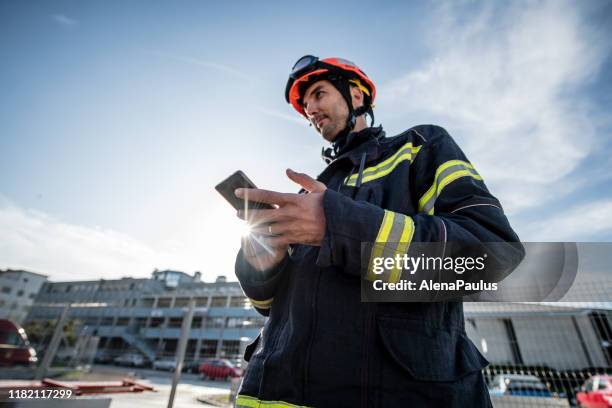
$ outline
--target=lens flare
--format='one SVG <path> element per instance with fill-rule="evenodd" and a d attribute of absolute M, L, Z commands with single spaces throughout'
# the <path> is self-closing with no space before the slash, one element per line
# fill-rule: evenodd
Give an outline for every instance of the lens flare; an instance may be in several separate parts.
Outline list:
<path fill-rule="evenodd" d="M 244 222 L 241 226 L 241 236 L 243 237 L 247 237 L 251 235 L 252 229 L 251 225 L 250 225 L 246 222 Z"/>

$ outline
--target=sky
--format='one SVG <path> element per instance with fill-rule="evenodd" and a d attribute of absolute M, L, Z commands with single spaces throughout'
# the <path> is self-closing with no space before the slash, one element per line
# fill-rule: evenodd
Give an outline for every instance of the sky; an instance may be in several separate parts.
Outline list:
<path fill-rule="evenodd" d="M 284 87 L 290 67 L 302 54 L 343 57 L 359 64 L 377 86 L 376 119 L 390 137 L 418 124 L 434 123 L 447 129 L 483 177 L 491 192 L 499 199 L 522 241 L 612 242 L 612 5 L 609 1 L 417 2 L 312 2 L 306 3 L 234 1 L 221 2 L 101 1 L 4 1 L 0 8 L 0 268 L 25 269 L 48 275 L 52 281 L 146 277 L 156 268 L 202 273 L 207 282 L 222 274 L 235 281 L 233 266 L 242 226 L 231 207 L 213 189 L 218 182 L 240 168 L 261 188 L 292 192 L 299 188 L 284 176 L 286 167 L 316 176 L 325 168 L 319 152 L 326 143 L 284 100 Z"/>

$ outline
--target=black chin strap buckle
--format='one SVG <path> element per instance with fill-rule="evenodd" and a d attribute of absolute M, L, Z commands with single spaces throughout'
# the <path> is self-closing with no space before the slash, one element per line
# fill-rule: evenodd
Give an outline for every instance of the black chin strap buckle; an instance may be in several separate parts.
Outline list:
<path fill-rule="evenodd" d="M 321 156 L 322 158 L 326 164 L 330 164 L 335 158 L 335 154 L 333 149 L 331 148 L 322 148 L 321 152 Z"/>

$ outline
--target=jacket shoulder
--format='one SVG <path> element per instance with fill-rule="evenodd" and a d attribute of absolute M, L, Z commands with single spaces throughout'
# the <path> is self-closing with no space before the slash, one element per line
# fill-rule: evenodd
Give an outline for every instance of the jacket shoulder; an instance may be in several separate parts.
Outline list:
<path fill-rule="evenodd" d="M 413 146 L 422 146 L 443 143 L 454 143 L 454 141 L 448 132 L 442 127 L 435 125 L 425 124 L 412 127 L 395 136 L 385 138 L 385 143 L 389 149 L 400 148 L 406 143 L 412 142 Z"/>

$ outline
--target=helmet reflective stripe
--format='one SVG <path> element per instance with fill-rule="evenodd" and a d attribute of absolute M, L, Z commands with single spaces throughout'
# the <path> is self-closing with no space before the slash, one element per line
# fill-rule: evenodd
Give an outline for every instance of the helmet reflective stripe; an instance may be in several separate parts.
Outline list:
<path fill-rule="evenodd" d="M 355 79 L 350 79 L 349 82 L 354 84 L 366 94 L 366 95 L 371 96 L 370 93 L 370 92 L 366 87 L 362 85 L 360 81 Z"/>

